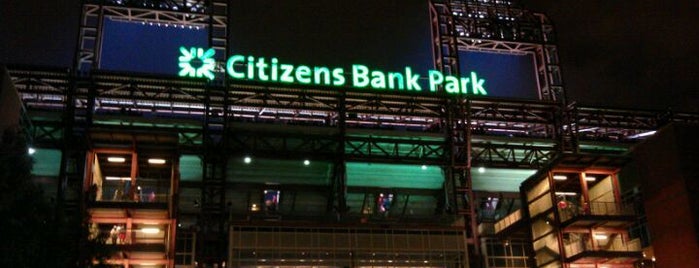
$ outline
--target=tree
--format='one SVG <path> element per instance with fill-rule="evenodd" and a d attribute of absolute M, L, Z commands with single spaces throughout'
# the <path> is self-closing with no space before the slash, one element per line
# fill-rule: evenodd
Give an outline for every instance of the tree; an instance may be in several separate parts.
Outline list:
<path fill-rule="evenodd" d="M 0 140 L 0 237 L 4 238 L 0 246 L 0 267 L 66 267 L 75 266 L 77 253 L 75 240 L 71 234 L 79 233 L 79 224 L 75 220 L 57 216 L 55 212 L 54 204 L 45 198 L 43 190 L 33 182 L 31 172 L 33 161 L 28 152 L 27 143 L 23 135 L 12 129 L 4 132 Z"/>
<path fill-rule="evenodd" d="M 1 243 L 0 258 L 0 266 L 7 267 L 37 267 L 42 262 L 41 258 L 45 253 L 48 234 L 47 229 L 51 228 L 51 209 L 49 204 L 44 200 L 42 190 L 31 182 L 31 176 L 32 160 L 28 154 L 26 143 L 21 135 L 9 129 L 3 133 L 0 145 L 0 235 L 5 241 Z"/>

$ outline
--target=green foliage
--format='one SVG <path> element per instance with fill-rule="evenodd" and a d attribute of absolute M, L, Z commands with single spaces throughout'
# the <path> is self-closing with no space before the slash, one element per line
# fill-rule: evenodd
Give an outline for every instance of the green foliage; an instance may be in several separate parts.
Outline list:
<path fill-rule="evenodd" d="M 75 247 L 68 241 L 77 241 L 70 238 L 72 232 L 65 226 L 70 226 L 71 222 L 63 218 L 56 217 L 54 204 L 46 200 L 42 189 L 33 183 L 31 179 L 32 158 L 28 155 L 26 142 L 22 136 L 10 131 L 4 133 L 0 142 L 0 216 L 0 236 L 4 240 L 0 245 L 0 267 L 62 267 L 75 266 Z"/>

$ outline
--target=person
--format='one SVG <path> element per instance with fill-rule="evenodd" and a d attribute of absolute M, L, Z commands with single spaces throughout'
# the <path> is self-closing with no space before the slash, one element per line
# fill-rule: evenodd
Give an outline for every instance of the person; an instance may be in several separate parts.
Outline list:
<path fill-rule="evenodd" d="M 124 244 L 126 236 L 126 233 L 124 228 L 120 226 L 117 229 L 119 241 L 119 244 Z"/>
<path fill-rule="evenodd" d="M 113 199 L 114 201 L 118 201 L 122 200 L 123 196 L 123 192 L 121 188 L 117 188 L 114 193 Z"/>
<path fill-rule="evenodd" d="M 156 196 L 154 192 L 155 191 L 151 191 L 149 195 L 148 200 L 150 202 L 155 202 Z"/>
<path fill-rule="evenodd" d="M 118 232 L 117 227 L 115 224 L 112 229 L 110 231 L 110 236 L 111 244 L 117 244 L 117 236 Z"/>

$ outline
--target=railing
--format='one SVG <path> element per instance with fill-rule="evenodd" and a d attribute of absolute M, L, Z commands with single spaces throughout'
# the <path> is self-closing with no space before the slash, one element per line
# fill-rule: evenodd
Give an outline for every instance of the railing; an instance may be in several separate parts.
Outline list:
<path fill-rule="evenodd" d="M 581 239 L 575 240 L 565 244 L 564 246 L 565 252 L 567 257 L 571 257 L 576 255 L 585 251 L 599 251 L 622 252 L 638 252 L 642 251 L 642 248 L 640 239 L 635 239 L 627 241 L 624 241 L 620 235 L 614 235 L 606 239 L 596 239 L 594 247 L 592 244 L 592 239 L 588 236 Z"/>
<path fill-rule="evenodd" d="M 163 226 L 158 228 L 166 230 L 158 230 L 162 234 L 158 234 L 147 236 L 137 234 L 143 230 L 136 228 L 129 229 L 122 227 L 109 230 L 100 229 L 90 229 L 88 239 L 92 241 L 100 241 L 106 245 L 154 245 L 152 244 L 161 245 L 165 245 L 169 236 L 167 235 L 167 231 Z"/>
<path fill-rule="evenodd" d="M 573 205 L 569 205 L 565 208 L 560 208 L 558 209 L 562 222 L 568 220 L 577 216 L 585 215 L 600 216 L 630 216 L 634 215 L 634 211 L 632 206 L 628 206 L 620 203 L 614 202 L 591 202 L 587 205 L 579 206 Z"/>
<path fill-rule="evenodd" d="M 102 202 L 117 202 L 140 203 L 168 203 L 170 199 L 170 194 L 152 194 L 143 194 L 125 195 L 121 197 L 105 196 L 100 197 L 96 197 L 91 201 Z"/>
<path fill-rule="evenodd" d="M 521 215 L 521 209 L 518 209 L 512 213 L 495 223 L 495 233 L 498 233 L 515 223 L 521 220 L 522 216 Z"/>

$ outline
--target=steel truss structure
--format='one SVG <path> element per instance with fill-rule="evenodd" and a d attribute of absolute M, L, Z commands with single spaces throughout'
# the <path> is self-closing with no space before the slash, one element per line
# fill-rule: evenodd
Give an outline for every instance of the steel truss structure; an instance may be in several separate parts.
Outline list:
<path fill-rule="evenodd" d="M 317 159 L 330 159 L 333 163 L 332 193 L 327 205 L 328 211 L 346 212 L 346 161 L 399 163 L 441 166 L 446 176 L 447 202 L 440 206 L 444 213 L 463 216 L 467 227 L 465 231 L 471 254 L 478 254 L 477 222 L 470 167 L 539 168 L 563 152 L 592 151 L 613 153 L 669 122 L 699 122 L 699 115 L 587 107 L 567 103 L 563 88 L 553 28 L 545 16 L 524 10 L 511 1 L 454 1 L 432 0 L 430 6 L 436 67 L 445 74 L 459 75 L 459 51 L 471 50 L 534 55 L 539 83 L 539 101 L 522 101 L 443 95 L 377 93 L 340 88 L 273 86 L 250 83 L 231 83 L 221 75 L 212 81 L 207 81 L 106 72 L 100 70 L 100 53 L 104 18 L 146 24 L 164 24 L 174 27 L 200 27 L 209 29 L 209 45 L 217 50 L 220 64 L 228 54 L 228 1 L 167 1 L 89 0 L 83 5 L 75 67 L 71 70 L 11 67 L 10 73 L 32 123 L 28 132 L 37 146 L 62 149 L 60 200 L 78 211 L 86 150 L 90 145 L 86 139 L 92 131 L 118 128 L 126 133 L 177 133 L 180 152 L 202 155 L 203 163 L 202 196 L 199 243 L 200 257 L 204 262 L 221 263 L 227 250 L 226 231 L 225 177 L 227 158 L 253 151 L 257 154 L 285 158 L 299 153 Z"/>

